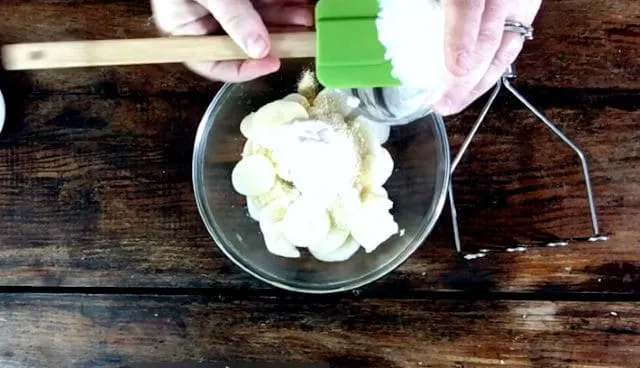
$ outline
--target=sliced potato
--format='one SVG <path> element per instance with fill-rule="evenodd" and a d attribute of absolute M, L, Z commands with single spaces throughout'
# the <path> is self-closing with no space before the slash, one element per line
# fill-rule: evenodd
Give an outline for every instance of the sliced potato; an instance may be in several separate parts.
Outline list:
<path fill-rule="evenodd" d="M 318 253 L 311 249 L 309 249 L 310 253 L 318 260 L 324 262 L 343 262 L 348 260 L 354 255 L 355 255 L 360 247 L 360 244 L 357 243 L 353 237 L 349 237 L 344 244 L 333 252 L 325 254 L 326 253 Z"/>
<path fill-rule="evenodd" d="M 357 123 L 364 134 L 366 134 L 371 141 L 378 145 L 384 145 L 388 140 L 390 136 L 390 126 L 383 124 L 374 122 L 371 120 L 360 115 L 358 115 L 353 121 L 353 123 Z"/>
<path fill-rule="evenodd" d="M 333 205 L 329 210 L 333 225 L 339 228 L 345 229 L 349 229 L 349 223 L 359 214 L 362 205 L 361 201 L 360 194 L 356 188 L 348 192 L 341 193 Z"/>
<path fill-rule="evenodd" d="M 282 100 L 295 102 L 299 104 L 308 110 L 311 106 L 311 105 L 308 99 L 302 95 L 298 93 L 291 93 Z"/>
<path fill-rule="evenodd" d="M 285 238 L 282 232 L 282 221 L 291 202 L 289 198 L 282 198 L 277 200 L 273 201 L 262 210 L 260 216 L 260 228 L 262 232 L 266 247 L 269 252 L 275 255 L 288 258 L 299 258 L 301 255 L 299 250 L 290 242 Z"/>
<path fill-rule="evenodd" d="M 243 147 L 242 154 L 243 157 L 251 155 L 256 153 L 258 145 L 253 142 L 254 141 L 248 140 L 247 140 L 244 145 Z"/>
<path fill-rule="evenodd" d="M 276 172 L 279 178 L 288 182 L 292 182 L 293 180 L 291 169 L 291 159 L 288 157 L 287 152 L 283 152 L 283 151 L 276 148 L 272 153 L 273 162 L 275 163 Z"/>
<path fill-rule="evenodd" d="M 274 186 L 267 193 L 254 197 L 247 197 L 247 205 L 249 213 L 254 220 L 259 221 L 262 209 L 274 201 L 287 199 L 294 200 L 301 194 L 292 185 L 277 178 Z"/>
<path fill-rule="evenodd" d="M 256 154 L 243 157 L 235 166 L 232 173 L 232 184 L 235 190 L 239 193 L 248 196 L 257 196 L 268 192 L 274 186 L 276 179 L 276 174 L 272 163 L 266 156 Z"/>
<path fill-rule="evenodd" d="M 383 186 L 393 173 L 394 166 L 394 162 L 389 152 L 384 148 L 380 146 L 376 146 L 373 153 L 366 155 L 363 161 L 363 173 L 362 180 L 365 187 L 378 187 Z"/>
<path fill-rule="evenodd" d="M 251 140 L 247 140 L 244 145 L 242 153 L 242 157 L 253 155 L 261 155 L 266 157 L 273 161 L 272 158 L 272 152 L 268 149 L 260 145 L 256 142 Z"/>
<path fill-rule="evenodd" d="M 388 211 L 393 207 L 393 202 L 389 199 L 387 191 L 382 186 L 365 191 L 362 197 L 362 205 L 360 211 L 353 219 L 350 224 L 350 230 L 353 238 L 364 247 L 367 253 L 371 253 L 381 244 L 393 235 L 398 234 L 399 228 L 394 218 Z"/>
<path fill-rule="evenodd" d="M 398 233 L 399 229 L 398 225 L 391 214 L 387 212 L 374 212 L 362 211 L 356 222 L 352 222 L 350 228 L 352 237 L 364 248 L 367 253 L 371 253 L 392 236 Z"/>
<path fill-rule="evenodd" d="M 291 198 L 282 197 L 284 198 L 279 198 L 273 201 L 264 207 L 260 216 L 260 226 L 262 231 L 264 231 L 263 227 L 266 226 L 268 227 L 283 220 L 287 210 L 293 201 Z"/>
<path fill-rule="evenodd" d="M 250 140 L 253 139 L 253 118 L 255 114 L 256 113 L 249 113 L 241 122 L 240 127 L 240 131 L 244 137 Z"/>
<path fill-rule="evenodd" d="M 298 247 L 309 247 L 317 244 L 326 238 L 331 228 L 331 222 L 327 211 L 314 200 L 308 197 L 302 196 L 295 200 L 287 210 L 286 214 L 283 221 L 285 237 L 292 243 Z"/>
<path fill-rule="evenodd" d="M 277 179 L 274 185 L 270 191 L 264 194 L 257 197 L 257 203 L 262 206 L 266 206 L 271 202 L 275 200 L 287 197 L 293 200 L 297 198 L 301 193 L 291 184 L 279 179 Z"/>
<path fill-rule="evenodd" d="M 333 226 L 326 237 L 320 242 L 315 245 L 310 246 L 309 249 L 315 254 L 330 254 L 334 252 L 343 245 L 347 240 L 350 234 L 348 230 L 340 228 Z"/>
<path fill-rule="evenodd" d="M 305 120 L 310 117 L 306 109 L 298 103 L 290 101 L 278 100 L 264 106 L 257 111 L 252 119 L 253 131 L 252 133 L 256 142 L 269 149 L 277 148 L 278 144 L 278 137 L 279 129 L 282 125 L 290 123 L 296 120 Z"/>
<path fill-rule="evenodd" d="M 389 198 L 387 191 L 382 187 L 378 187 L 376 188 L 372 188 L 364 192 L 362 196 L 362 211 L 373 212 L 379 213 L 388 211 L 393 208 L 393 202 Z"/>
<path fill-rule="evenodd" d="M 247 210 L 251 218 L 256 221 L 260 221 L 260 217 L 263 207 L 259 205 L 255 199 L 259 197 L 246 197 L 247 205 Z"/>
<path fill-rule="evenodd" d="M 258 110 L 253 117 L 254 126 L 256 125 L 272 127 L 277 127 L 295 120 L 308 119 L 308 114 L 305 108 L 297 102 L 281 100 L 278 100 L 265 105 Z"/>
<path fill-rule="evenodd" d="M 317 96 L 313 102 L 313 107 L 321 111 L 326 111 L 335 112 L 341 114 L 343 117 L 348 115 L 357 108 L 357 105 L 354 106 L 349 104 L 349 100 L 338 91 L 333 89 L 328 89 L 326 88 L 319 92 Z"/>
<path fill-rule="evenodd" d="M 290 243 L 282 233 L 275 230 L 267 230 L 267 232 L 263 232 L 266 247 L 269 252 L 275 255 L 287 258 L 300 258 L 301 254 L 299 250 L 291 243 Z M 278 222 L 273 226 L 278 228 Z"/>

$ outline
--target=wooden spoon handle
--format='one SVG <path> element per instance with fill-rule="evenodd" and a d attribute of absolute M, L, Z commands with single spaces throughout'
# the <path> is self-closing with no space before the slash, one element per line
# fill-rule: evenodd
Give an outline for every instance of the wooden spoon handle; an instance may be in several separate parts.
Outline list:
<path fill-rule="evenodd" d="M 174 37 L 133 39 L 57 42 L 31 43 L 5 45 L 2 49 L 2 59 L 6 70 L 23 70 L 128 65 L 206 61 L 243 60 L 249 57 L 229 36 L 199 36 L 197 37 Z M 277 33 L 271 35 L 272 55 L 282 58 L 303 58 L 314 57 L 316 53 L 315 32 Z"/>

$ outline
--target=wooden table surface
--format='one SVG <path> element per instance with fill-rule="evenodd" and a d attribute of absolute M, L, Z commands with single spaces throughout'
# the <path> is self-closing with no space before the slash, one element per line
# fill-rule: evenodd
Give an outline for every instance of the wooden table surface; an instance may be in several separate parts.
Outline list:
<path fill-rule="evenodd" d="M 612 237 L 607 243 L 575 243 L 563 248 L 533 249 L 523 253 L 503 253 L 473 261 L 464 260 L 453 249 L 448 210 L 422 248 L 390 276 L 353 293 L 313 297 L 279 291 L 250 277 L 223 256 L 209 236 L 197 212 L 191 184 L 191 155 L 197 124 L 219 85 L 205 81 L 176 65 L 0 73 L 0 85 L 8 103 L 8 119 L 0 140 L 0 367 L 118 367 L 146 363 L 222 361 L 222 367 L 236 360 L 325 363 L 332 367 L 640 367 L 640 61 L 640 3 L 636 0 L 546 0 L 536 24 L 536 39 L 528 43 L 519 60 L 518 87 L 584 149 L 589 159 L 601 228 Z M 490 246 L 504 249 L 520 242 L 590 235 L 590 224 L 580 169 L 573 154 L 512 98 L 501 97 L 457 173 L 454 181 L 464 242 L 467 249 Z M 0 3 L 0 44 L 13 42 L 144 37 L 156 35 L 147 0 L 5 0 Z M 446 121 L 452 148 L 457 149 L 480 109 L 478 105 Z"/>

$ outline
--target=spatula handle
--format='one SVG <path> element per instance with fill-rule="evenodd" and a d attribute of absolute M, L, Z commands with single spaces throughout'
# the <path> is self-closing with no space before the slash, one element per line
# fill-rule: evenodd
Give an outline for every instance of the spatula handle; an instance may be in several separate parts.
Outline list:
<path fill-rule="evenodd" d="M 200 36 L 196 37 L 174 37 L 133 39 L 31 43 L 5 45 L 2 49 L 2 59 L 6 70 L 24 70 L 129 65 L 207 61 L 239 60 L 248 59 L 247 55 L 229 36 Z M 298 32 L 292 33 L 271 34 L 272 55 L 282 58 L 301 58 L 314 57 L 316 53 L 315 32 Z"/>

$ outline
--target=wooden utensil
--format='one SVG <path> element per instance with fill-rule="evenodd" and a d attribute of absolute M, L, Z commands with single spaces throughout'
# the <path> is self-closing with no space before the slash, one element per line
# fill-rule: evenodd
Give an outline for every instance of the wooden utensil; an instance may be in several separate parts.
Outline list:
<path fill-rule="evenodd" d="M 6 70 L 24 70 L 127 65 L 191 62 L 200 61 L 216 61 L 249 59 L 247 55 L 229 36 L 200 36 L 196 37 L 172 37 L 133 39 L 81 41 L 29 43 L 6 45 L 2 47 L 2 59 Z M 316 37 L 314 32 L 271 34 L 272 55 L 282 58 L 301 58 L 314 57 L 316 53 Z"/>

